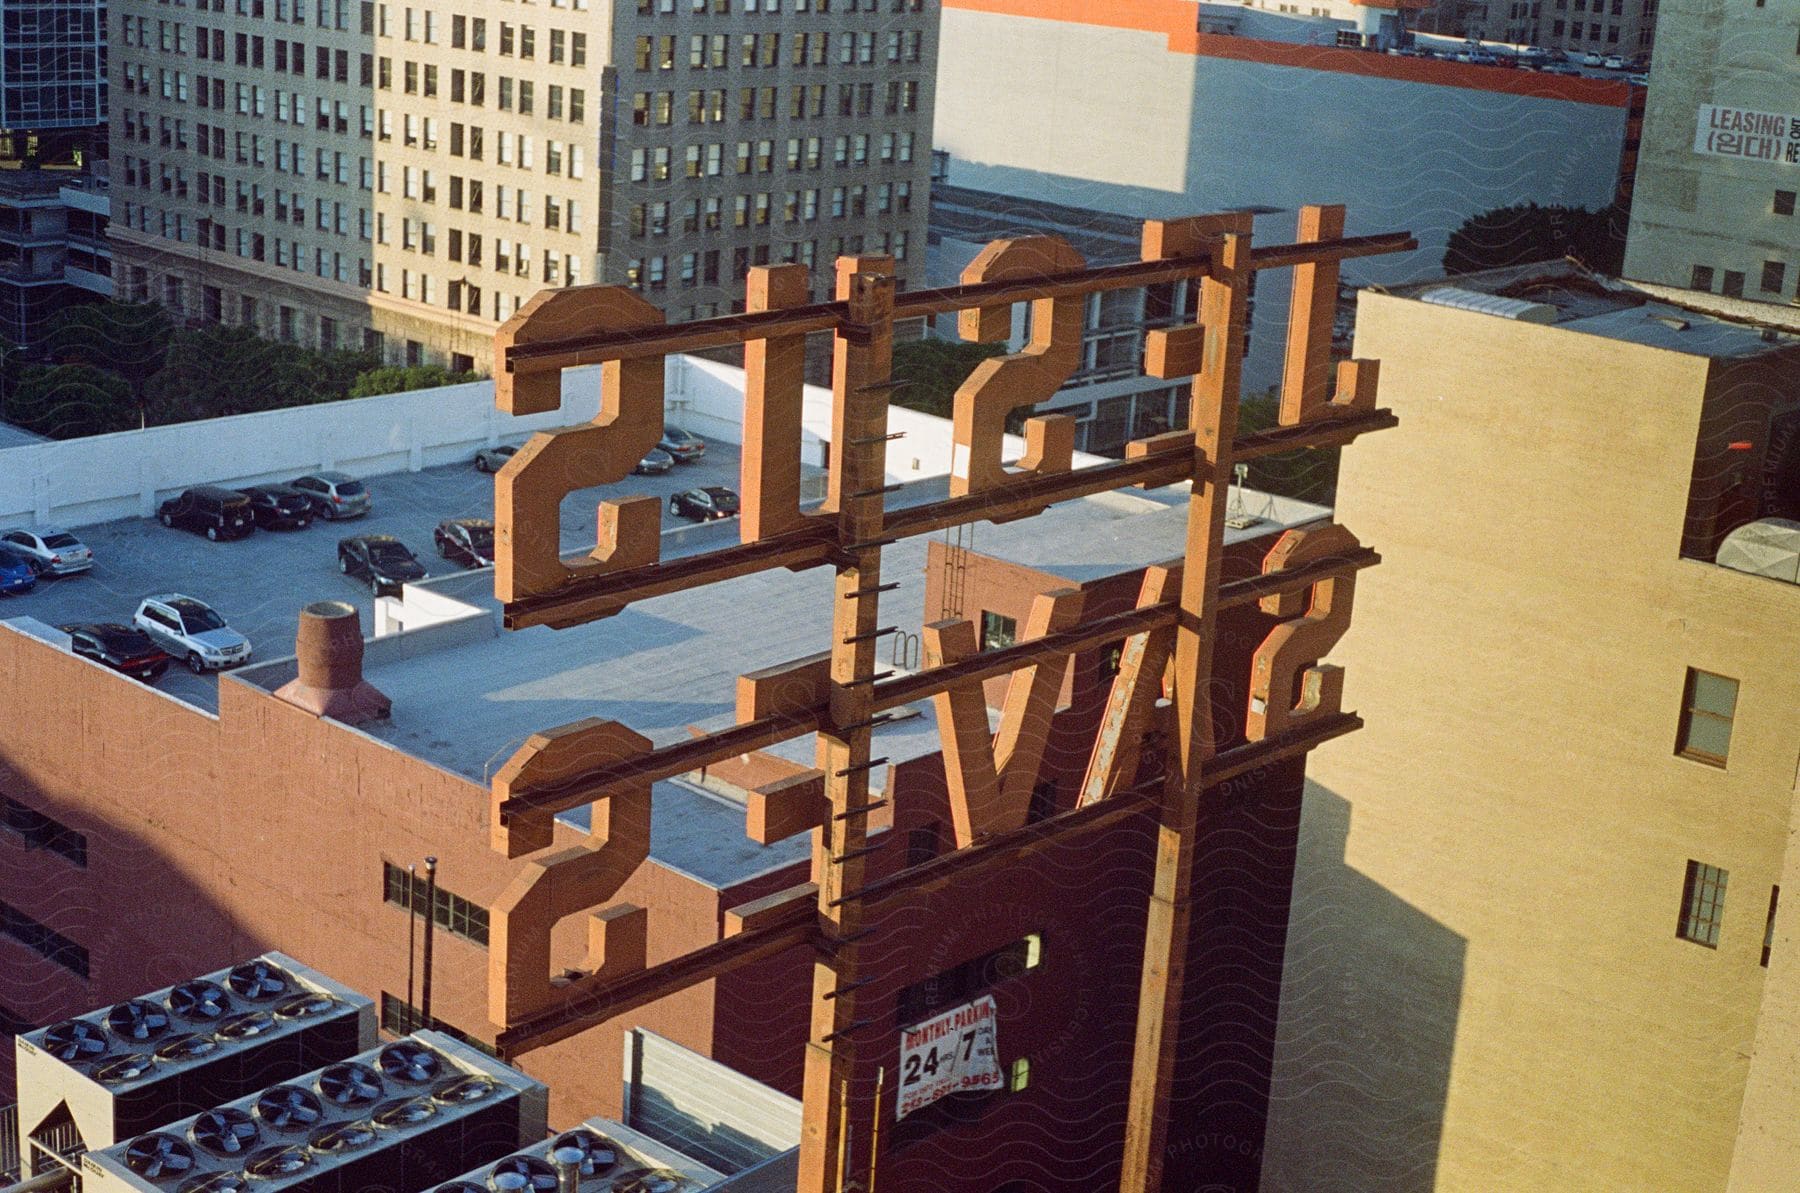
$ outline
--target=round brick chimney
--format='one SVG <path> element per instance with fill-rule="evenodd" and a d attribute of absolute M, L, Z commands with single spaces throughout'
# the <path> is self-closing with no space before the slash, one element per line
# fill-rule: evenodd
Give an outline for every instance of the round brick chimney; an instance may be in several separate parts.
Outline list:
<path fill-rule="evenodd" d="M 343 601 L 329 600 L 310 603 L 301 610 L 296 641 L 297 678 L 280 688 L 274 695 L 309 711 L 354 725 L 391 715 L 391 701 L 362 678 L 364 643 L 357 609 Z"/>

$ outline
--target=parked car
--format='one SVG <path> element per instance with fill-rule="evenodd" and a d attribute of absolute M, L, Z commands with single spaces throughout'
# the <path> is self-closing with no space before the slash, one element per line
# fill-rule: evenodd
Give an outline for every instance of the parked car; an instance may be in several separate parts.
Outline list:
<path fill-rule="evenodd" d="M 197 486 L 186 490 L 176 497 L 161 503 L 157 517 L 164 527 L 184 529 L 203 534 L 210 540 L 237 539 L 251 534 L 256 527 L 250 499 L 241 492 L 214 486 Z"/>
<path fill-rule="evenodd" d="M 474 457 L 474 464 L 477 470 L 486 473 L 498 472 L 517 452 L 517 446 L 498 446 L 479 450 Z"/>
<path fill-rule="evenodd" d="M 1632 73 L 1627 75 L 1627 82 L 1634 86 L 1647 87 L 1649 80 L 1649 75 L 1646 73 Z"/>
<path fill-rule="evenodd" d="M 668 454 L 678 463 L 695 463 L 705 455 L 706 443 L 697 436 L 681 428 L 666 427 L 662 437 L 656 448 Z"/>
<path fill-rule="evenodd" d="M 1580 55 L 1579 64 L 1588 67 L 1601 67 L 1605 61 L 1605 56 L 1597 52 L 1590 51 Z"/>
<path fill-rule="evenodd" d="M 1603 69 L 1617 71 L 1622 71 L 1626 69 L 1626 60 L 1622 55 L 1607 55 L 1602 62 Z"/>
<path fill-rule="evenodd" d="M 300 477 L 290 482 L 291 487 L 302 492 L 313 502 L 317 515 L 331 521 L 367 514 L 372 507 L 372 499 L 366 487 L 359 481 L 345 473 L 334 471 L 326 471 Z"/>
<path fill-rule="evenodd" d="M 99 662 L 113 669 L 149 682 L 159 679 L 167 670 L 173 660 L 142 630 L 116 623 L 79 623 L 58 627 L 71 637 L 70 647 L 73 653 Z"/>
<path fill-rule="evenodd" d="M 669 507 L 672 514 L 698 521 L 714 520 L 736 515 L 739 510 L 739 496 L 733 491 L 720 485 L 686 490 L 671 497 Z"/>
<path fill-rule="evenodd" d="M 367 581 L 375 596 L 398 594 L 404 583 L 426 578 L 429 574 L 407 547 L 393 536 L 376 534 L 342 539 L 338 545 L 338 559 L 340 570 L 346 576 Z"/>
<path fill-rule="evenodd" d="M 457 518 L 442 520 L 434 530 L 434 539 L 438 555 L 443 558 L 454 560 L 473 568 L 493 565 L 494 557 L 494 525 L 490 520 L 470 518 Z"/>
<path fill-rule="evenodd" d="M 286 485 L 262 485 L 240 490 L 249 501 L 255 525 L 264 529 L 304 528 L 309 525 L 315 515 L 312 499 L 302 492 Z"/>
<path fill-rule="evenodd" d="M 1582 75 L 1581 69 L 1575 65 L 1565 62 L 1555 62 L 1547 64 L 1541 68 L 1541 72 L 1561 76 L 1571 76 L 1578 77 Z"/>
<path fill-rule="evenodd" d="M 15 594 L 31 591 L 37 583 L 38 573 L 31 559 L 10 547 L 0 547 L 0 593 Z"/>
<path fill-rule="evenodd" d="M 640 460 L 633 470 L 634 475 L 659 475 L 669 472 L 674 466 L 675 458 L 668 452 L 658 448 L 653 449 Z"/>
<path fill-rule="evenodd" d="M 245 636 L 230 628 L 222 616 L 199 599 L 176 593 L 169 593 L 143 598 L 133 618 L 133 624 L 173 657 L 182 660 L 196 674 L 238 666 L 250 661 L 252 653 L 251 643 Z"/>
<path fill-rule="evenodd" d="M 54 527 L 44 527 L 38 531 L 16 528 L 0 532 L 0 545 L 25 556 L 38 575 L 66 575 L 88 570 L 93 566 L 92 552 L 73 535 Z"/>

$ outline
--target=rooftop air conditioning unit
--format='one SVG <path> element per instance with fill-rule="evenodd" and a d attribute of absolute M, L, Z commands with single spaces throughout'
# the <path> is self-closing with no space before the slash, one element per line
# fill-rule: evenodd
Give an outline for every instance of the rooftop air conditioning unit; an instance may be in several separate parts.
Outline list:
<path fill-rule="evenodd" d="M 526 1141 L 543 1138 L 546 1130 L 547 1088 L 513 1069 L 436 1032 L 425 1031 L 82 1157 L 84 1193 L 367 1193 L 372 1190 L 405 1192 L 434 1185 L 474 1163 L 490 1164 Z"/>
<path fill-rule="evenodd" d="M 503 1193 L 512 1189 L 527 1193 L 556 1193 L 558 1185 L 557 1159 L 575 1163 L 578 1193 L 697 1193 L 724 1181 L 724 1175 L 658 1141 L 611 1120 L 595 1118 L 575 1128 L 462 1174 L 454 1179 L 418 1193 Z"/>
<path fill-rule="evenodd" d="M 373 1046 L 378 1037 L 372 1001 L 279 953 L 269 952 L 249 962 L 19 1036 L 16 1044 L 21 1133 L 29 1137 L 54 1129 L 76 1138 L 58 1140 L 58 1153 L 99 1149 Z"/>

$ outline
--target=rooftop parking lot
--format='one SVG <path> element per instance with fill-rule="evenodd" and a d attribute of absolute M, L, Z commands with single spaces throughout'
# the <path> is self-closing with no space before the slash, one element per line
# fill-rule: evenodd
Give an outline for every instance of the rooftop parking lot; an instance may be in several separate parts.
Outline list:
<path fill-rule="evenodd" d="M 493 479 L 469 463 L 367 478 L 374 505 L 369 515 L 340 522 L 317 521 L 303 530 L 258 530 L 239 542 L 212 542 L 191 532 L 163 527 L 152 517 L 77 527 L 72 531 L 95 552 L 92 571 L 60 579 L 44 578 L 31 593 L 0 597 L 0 619 L 29 617 L 50 625 L 99 621 L 128 622 L 142 597 L 176 591 L 205 601 L 252 641 L 255 662 L 292 655 L 301 606 L 320 599 L 341 599 L 359 608 L 365 635 L 372 634 L 374 599 L 365 583 L 339 575 L 335 549 L 340 538 L 376 533 L 393 535 L 407 545 L 434 576 L 461 568 L 436 556 L 432 531 L 440 520 L 456 517 L 493 517 Z M 569 551 L 593 546 L 597 503 L 601 498 L 647 493 L 664 500 L 664 556 L 736 540 L 734 523 L 695 525 L 667 513 L 667 498 L 681 490 L 710 484 L 738 488 L 738 451 L 734 444 L 710 443 L 705 458 L 658 476 L 635 476 L 619 484 L 572 493 L 562 504 L 562 546 Z M 155 686 L 196 706 L 216 709 L 216 677 L 195 675 L 177 665 Z"/>

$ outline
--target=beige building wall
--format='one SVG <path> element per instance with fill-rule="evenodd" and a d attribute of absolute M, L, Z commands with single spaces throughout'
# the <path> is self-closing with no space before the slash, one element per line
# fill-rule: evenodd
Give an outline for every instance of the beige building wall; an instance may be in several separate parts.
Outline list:
<path fill-rule="evenodd" d="M 1800 217 L 1795 198 L 1800 189 L 1800 58 L 1795 52 L 1797 30 L 1793 4 L 1760 4 L 1753 0 L 1662 0 L 1659 19 L 1659 51 L 1647 102 L 1624 270 L 1628 278 L 1776 303 L 1791 303 L 1800 295 Z M 1696 152 L 1696 139 L 1707 105 L 1787 116 L 1793 135 L 1785 140 L 1782 160 L 1759 160 Z M 1787 160 L 1785 145 L 1795 145 L 1797 157 Z"/>
<path fill-rule="evenodd" d="M 1358 579 L 1354 625 L 1332 657 L 1347 667 L 1347 703 L 1368 727 L 1315 753 L 1293 913 L 1264 1190 L 1714 1190 L 1726 1187 L 1769 971 L 1760 964 L 1771 887 L 1781 881 L 1793 815 L 1800 676 L 1793 665 L 1800 587 L 1680 557 L 1704 406 L 1733 401 L 1748 439 L 1779 389 L 1740 385 L 1703 357 L 1364 292 L 1355 355 L 1382 361 L 1381 401 L 1402 423 L 1345 451 L 1337 512 L 1385 561 Z M 1725 768 L 1675 754 L 1688 668 L 1734 677 L 1740 684 Z M 1717 948 L 1676 937 L 1689 860 L 1729 871 Z M 1370 884 L 1412 911 L 1369 931 L 1357 892 Z M 1792 1037 L 1766 1034 L 1768 1083 L 1792 1099 L 1793 1068 L 1779 1069 Z M 1791 404 L 1800 352 L 1780 357 Z"/>
<path fill-rule="evenodd" d="M 196 6 L 126 0 L 114 6 L 113 131 L 121 295 L 162 301 L 192 320 L 242 323 L 316 347 L 382 345 L 391 359 L 487 367 L 493 330 L 538 289 L 599 281 L 638 286 L 674 320 L 725 313 L 740 301 L 750 265 L 797 260 L 813 266 L 819 294 L 828 291 L 832 259 L 843 253 L 893 253 L 904 283 L 925 246 L 938 0 L 477 0 L 448 9 L 356 0 L 196 0 Z"/>

